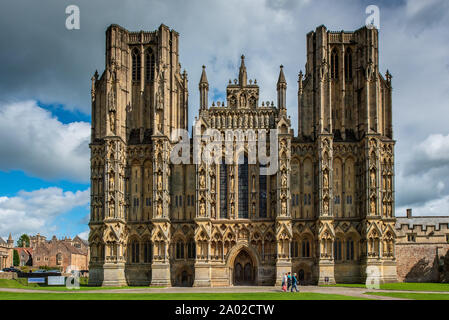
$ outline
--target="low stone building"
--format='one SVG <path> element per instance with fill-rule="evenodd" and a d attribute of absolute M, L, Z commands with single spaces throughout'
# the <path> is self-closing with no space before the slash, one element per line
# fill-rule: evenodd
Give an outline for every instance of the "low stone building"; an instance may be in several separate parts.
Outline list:
<path fill-rule="evenodd" d="M 412 217 L 412 209 L 407 209 L 407 217 L 397 217 L 396 226 L 396 247 L 397 267 L 398 281 L 411 282 L 430 282 L 449 281 L 449 216 L 420 216 Z"/>
<path fill-rule="evenodd" d="M 87 242 L 77 236 L 73 239 L 67 237 L 59 240 L 54 235 L 51 240 L 47 241 L 45 236 L 38 234 L 35 236 L 30 237 L 31 246 L 33 250 L 33 267 L 41 267 L 45 266 L 58 268 L 64 271 L 77 270 L 88 270 L 89 251 Z"/>
<path fill-rule="evenodd" d="M 14 242 L 10 233 L 8 240 L 6 241 L 2 238 L 0 236 L 0 269 L 11 267 L 13 264 L 13 249 L 14 251 L 13 244 Z"/>

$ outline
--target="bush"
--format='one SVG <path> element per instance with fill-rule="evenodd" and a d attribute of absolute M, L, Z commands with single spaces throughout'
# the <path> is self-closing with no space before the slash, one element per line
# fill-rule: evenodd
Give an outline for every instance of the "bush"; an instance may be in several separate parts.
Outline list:
<path fill-rule="evenodd" d="M 20 259 L 19 254 L 17 250 L 14 250 L 13 253 L 13 266 L 19 266 L 20 262 Z"/>

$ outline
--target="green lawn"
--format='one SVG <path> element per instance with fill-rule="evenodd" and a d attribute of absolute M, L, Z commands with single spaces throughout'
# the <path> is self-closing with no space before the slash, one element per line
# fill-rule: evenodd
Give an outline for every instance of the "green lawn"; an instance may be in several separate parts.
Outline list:
<path fill-rule="evenodd" d="M 367 292 L 364 294 L 371 295 L 382 296 L 400 298 L 416 300 L 449 300 L 449 294 L 431 293 L 417 293 L 397 292 Z"/>
<path fill-rule="evenodd" d="M 40 292 L 32 293 L 0 292 L 0 300 L 369 300 L 369 298 L 365 299 L 361 298 L 334 294 L 304 293 L 286 293 L 282 292 L 258 293 L 168 293 L 87 293 L 83 292 L 63 293 L 42 293 Z"/>
<path fill-rule="evenodd" d="M 385 284 L 381 284 L 379 289 L 386 290 L 394 290 L 415 291 L 424 291 L 445 292 L 449 292 L 449 283 L 389 283 Z M 330 286 L 343 287 L 349 287 L 366 288 L 365 284 L 337 284 Z"/>
<path fill-rule="evenodd" d="M 0 279 L 0 288 L 9 288 L 28 289 L 39 290 L 60 291 L 74 291 L 71 289 L 69 289 L 64 286 L 53 286 L 41 285 L 34 283 L 28 284 L 26 278 L 20 278 L 11 280 L 7 279 Z M 164 286 L 151 286 L 153 287 L 145 286 L 139 286 L 107 287 L 98 287 L 88 286 L 81 281 L 80 282 L 80 289 L 76 290 L 78 291 L 105 290 L 114 289 L 128 289 L 151 288 L 164 288 Z"/>

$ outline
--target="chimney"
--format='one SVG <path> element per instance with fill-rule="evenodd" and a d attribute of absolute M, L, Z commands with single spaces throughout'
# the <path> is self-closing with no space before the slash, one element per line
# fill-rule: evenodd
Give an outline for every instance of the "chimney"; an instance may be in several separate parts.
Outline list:
<path fill-rule="evenodd" d="M 407 218 L 412 218 L 412 209 L 410 208 L 405 210 L 407 211 L 406 212 Z"/>

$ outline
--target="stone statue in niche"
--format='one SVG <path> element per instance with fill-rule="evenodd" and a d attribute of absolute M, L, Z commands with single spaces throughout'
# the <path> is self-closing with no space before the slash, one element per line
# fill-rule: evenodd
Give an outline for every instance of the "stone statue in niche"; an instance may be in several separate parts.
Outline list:
<path fill-rule="evenodd" d="M 211 214 L 212 218 L 214 218 L 215 220 L 216 216 L 215 203 L 212 203 L 211 206 Z"/>
<path fill-rule="evenodd" d="M 286 216 L 287 214 L 287 206 L 286 201 L 285 199 L 281 201 L 281 212 L 283 216 Z"/>
<path fill-rule="evenodd" d="M 232 171 L 231 170 L 230 177 L 230 189 L 231 191 L 229 192 L 234 192 L 234 175 Z"/>
<path fill-rule="evenodd" d="M 201 171 L 200 174 L 199 180 L 200 184 L 200 188 L 205 188 L 205 178 L 204 171 Z"/>
<path fill-rule="evenodd" d="M 370 183 L 372 187 L 375 187 L 376 183 L 375 170 L 373 170 L 375 169 L 371 170 L 370 177 Z"/>
<path fill-rule="evenodd" d="M 111 132 L 115 133 L 116 127 L 116 119 L 115 112 L 111 112 L 113 111 L 109 112 L 109 116 L 110 130 Z"/>
<path fill-rule="evenodd" d="M 115 207 L 114 202 L 112 201 L 110 201 L 109 206 L 109 215 L 110 217 L 114 217 Z"/>
<path fill-rule="evenodd" d="M 328 172 L 329 171 L 325 170 L 323 176 L 323 184 L 324 188 L 328 188 L 329 187 L 329 183 Z"/>
<path fill-rule="evenodd" d="M 324 214 L 328 214 L 329 210 L 328 198 L 327 200 L 327 198 L 324 200 L 323 207 Z"/>
<path fill-rule="evenodd" d="M 215 192 L 215 175 L 211 175 L 211 191 L 214 192 Z"/>
<path fill-rule="evenodd" d="M 371 199 L 370 208 L 371 214 L 375 214 L 375 200 L 373 199 Z"/>
<path fill-rule="evenodd" d="M 114 179 L 114 173 L 112 170 L 109 174 L 109 191 L 113 191 L 114 189 L 115 184 Z"/>
<path fill-rule="evenodd" d="M 252 178 L 252 192 L 255 192 L 256 190 L 256 185 L 255 176 L 253 173 Z"/>
<path fill-rule="evenodd" d="M 235 217 L 235 206 L 234 202 L 231 202 L 231 219 L 234 219 Z"/>
<path fill-rule="evenodd" d="M 240 97 L 240 107 L 246 107 L 246 97 L 243 93 Z"/>
<path fill-rule="evenodd" d="M 157 216 L 160 217 L 162 216 L 162 206 L 161 201 L 159 201 L 157 207 Z"/>
<path fill-rule="evenodd" d="M 236 107 L 236 101 L 237 103 L 236 98 L 235 96 L 231 96 L 230 101 L 230 106 L 232 107 Z"/>
<path fill-rule="evenodd" d="M 200 216 L 203 217 L 205 216 L 205 204 L 203 200 L 200 204 Z"/>
<path fill-rule="evenodd" d="M 281 183 L 282 187 L 286 188 L 287 186 L 287 175 L 285 171 L 283 173 L 282 171 Z"/>
<path fill-rule="evenodd" d="M 160 171 L 158 171 L 157 178 L 157 187 L 160 192 L 162 189 L 162 172 Z"/>

